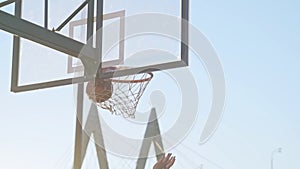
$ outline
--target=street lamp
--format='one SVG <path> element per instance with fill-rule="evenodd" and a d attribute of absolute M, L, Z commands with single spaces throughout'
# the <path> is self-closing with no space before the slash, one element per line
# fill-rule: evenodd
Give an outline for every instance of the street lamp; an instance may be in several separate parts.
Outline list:
<path fill-rule="evenodd" d="M 274 155 L 277 153 L 282 153 L 282 148 L 280 148 L 282 147 L 278 148 L 272 151 L 271 156 L 271 169 L 273 169 L 273 167 Z"/>

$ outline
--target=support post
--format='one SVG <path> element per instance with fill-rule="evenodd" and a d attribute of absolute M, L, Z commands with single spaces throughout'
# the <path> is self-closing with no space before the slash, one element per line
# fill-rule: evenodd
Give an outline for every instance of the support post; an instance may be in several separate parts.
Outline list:
<path fill-rule="evenodd" d="M 12 68 L 11 85 L 11 91 L 17 90 L 16 89 L 18 85 L 19 77 L 19 68 L 20 52 L 20 37 L 16 35 L 14 35 L 13 38 L 13 53 Z M 15 10 L 14 14 L 16 18 L 20 19 L 21 18 L 22 8 L 22 4 L 21 0 L 19 0 L 15 2 Z"/>
<path fill-rule="evenodd" d="M 82 130 L 83 112 L 83 97 L 84 85 L 85 84 L 81 83 L 77 85 L 78 89 L 77 90 L 77 103 L 76 122 L 75 141 L 74 161 L 73 168 L 76 169 L 80 169 L 82 164 L 83 159 L 82 155 L 83 135 L 84 134 Z"/>
<path fill-rule="evenodd" d="M 109 169 L 106 151 L 104 145 L 104 141 L 102 133 L 101 125 L 100 120 L 98 115 L 98 111 L 96 105 L 92 104 L 90 108 L 90 109 L 86 123 L 83 131 L 81 127 L 80 128 L 76 128 L 76 133 L 74 161 L 74 169 L 81 169 L 82 165 L 83 162 L 86 155 L 88 144 L 90 140 L 91 134 L 92 136 L 93 134 L 95 143 L 94 144 L 96 148 L 98 163 L 101 169 Z M 101 147 L 97 144 L 103 145 L 103 147 Z M 76 122 L 80 123 L 80 120 Z M 81 136 L 81 138 L 78 137 Z"/>
<path fill-rule="evenodd" d="M 48 29 L 48 0 L 45 0 L 44 4 L 45 2 L 44 7 L 45 5 L 44 9 L 45 7 L 44 11 L 45 9 L 44 14 L 44 28 Z"/>
<path fill-rule="evenodd" d="M 144 138 L 141 149 L 139 157 L 140 157 L 137 162 L 136 169 L 144 169 L 146 164 L 147 156 L 149 152 L 151 144 L 153 141 L 155 150 L 157 160 L 159 160 L 164 154 L 164 149 L 160 132 L 159 124 L 157 119 L 156 110 L 153 108 L 152 108 L 148 123 L 145 133 Z"/>
<path fill-rule="evenodd" d="M 97 7 L 96 24 L 96 50 L 97 55 L 96 56 L 100 57 L 95 59 L 99 59 L 98 72 L 101 77 L 102 71 L 102 43 L 103 29 L 102 31 L 103 23 L 103 0 L 97 0 Z"/>
<path fill-rule="evenodd" d="M 83 132 L 82 128 L 83 116 L 83 104 L 84 84 L 80 83 L 78 86 L 77 110 L 76 129 L 75 145 L 74 160 L 74 169 L 81 169 L 83 161 L 86 154 L 87 148 L 92 133 L 94 137 L 99 166 L 102 169 L 109 169 L 108 164 L 106 152 L 104 147 L 99 147 L 96 143 L 99 143 L 104 146 L 104 142 L 101 127 L 100 120 L 98 115 L 98 111 L 96 105 L 92 104 L 89 111 L 87 120 Z M 88 11 L 87 34 L 87 42 L 91 44 L 94 41 L 88 41 L 93 35 L 93 28 L 94 0 L 90 0 L 88 4 Z"/>

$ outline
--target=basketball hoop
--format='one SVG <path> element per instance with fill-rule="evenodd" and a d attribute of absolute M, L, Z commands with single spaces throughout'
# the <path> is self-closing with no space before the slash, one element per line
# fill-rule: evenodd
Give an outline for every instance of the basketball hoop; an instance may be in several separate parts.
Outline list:
<path fill-rule="evenodd" d="M 153 77 L 153 73 L 149 72 L 147 73 L 139 73 L 139 74 L 123 76 L 119 77 L 115 77 L 108 79 L 95 78 L 94 80 L 89 81 L 86 88 L 86 92 L 90 100 L 98 106 L 104 109 L 108 110 L 113 114 L 122 115 L 126 118 L 134 118 L 137 105 L 140 99 L 148 84 Z M 107 70 L 113 70 L 121 69 L 123 68 L 111 67 L 107 68 Z M 104 68 L 104 72 L 106 71 Z"/>

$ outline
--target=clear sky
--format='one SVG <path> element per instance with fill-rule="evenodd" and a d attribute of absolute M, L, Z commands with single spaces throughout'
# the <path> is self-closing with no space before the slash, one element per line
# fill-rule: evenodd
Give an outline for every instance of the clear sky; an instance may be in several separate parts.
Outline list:
<path fill-rule="evenodd" d="M 201 126 L 206 115 L 200 115 L 197 124 L 189 137 L 173 153 L 178 156 L 175 168 L 199 168 L 204 163 L 203 169 L 214 169 L 218 168 L 227 169 L 263 169 L 270 168 L 270 160 L 272 151 L 281 146 L 284 152 L 275 154 L 274 159 L 274 168 L 279 169 L 283 168 L 294 169 L 300 168 L 298 160 L 300 130 L 300 126 L 298 122 L 300 118 L 299 98 L 300 92 L 299 81 L 300 65 L 300 24 L 300 2 L 295 0 L 278 1 L 264 0 L 251 0 L 239 1 L 235 0 L 223 1 L 203 1 L 191 0 L 190 8 L 191 22 L 194 26 L 204 33 L 216 49 L 224 69 L 226 84 L 226 106 L 222 121 L 214 136 L 204 145 L 197 145 L 200 136 Z M 1 106 L 0 117 L 0 168 L 14 169 L 25 168 L 35 169 L 42 168 L 71 168 L 74 140 L 75 108 L 73 86 L 67 86 L 15 94 L 10 92 L 10 84 L 12 49 L 12 35 L 0 30 L 0 49 L 1 53 L 0 72 L 0 100 Z M 50 26 L 57 26 L 67 15 L 59 20 L 55 19 L 63 13 L 70 13 L 81 2 L 77 0 L 75 4 L 57 4 L 58 10 L 52 3 Z M 198 85 L 204 80 L 204 85 L 200 87 L 200 98 L 209 97 L 207 78 L 203 67 L 196 68 L 197 56 L 191 55 L 191 66 L 193 72 L 197 72 Z M 40 1 L 24 0 L 24 8 L 28 10 L 27 17 L 38 23 L 42 23 L 42 10 L 36 10 L 43 5 Z M 95 168 L 96 162 L 93 156 L 94 150 L 90 148 L 84 166 L 86 168 Z M 210 102 L 203 100 L 201 112 L 206 112 Z M 29 67 L 39 65 L 40 61 L 27 63 Z M 111 158 L 113 164 L 117 166 L 117 159 Z M 13 11 L 9 6 L 5 11 Z M 60 64 L 66 64 L 66 58 Z M 66 11 L 60 11 L 63 7 Z"/>

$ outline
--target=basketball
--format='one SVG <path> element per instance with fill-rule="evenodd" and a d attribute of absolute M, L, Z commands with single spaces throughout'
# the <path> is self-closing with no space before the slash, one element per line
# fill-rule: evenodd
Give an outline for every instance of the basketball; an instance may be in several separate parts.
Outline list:
<path fill-rule="evenodd" d="M 86 89 L 86 92 L 89 97 L 93 102 L 98 103 L 104 102 L 110 98 L 111 98 L 112 94 L 112 84 L 110 79 L 103 79 L 97 78 L 93 80 L 88 82 Z"/>

